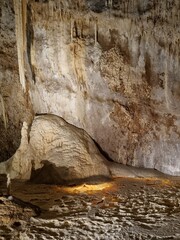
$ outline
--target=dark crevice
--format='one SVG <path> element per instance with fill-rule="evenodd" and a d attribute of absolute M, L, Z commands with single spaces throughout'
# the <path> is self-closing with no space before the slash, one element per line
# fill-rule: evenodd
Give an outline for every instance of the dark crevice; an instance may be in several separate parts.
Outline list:
<path fill-rule="evenodd" d="M 94 142 L 96 146 L 100 152 L 108 161 L 113 162 L 114 162 L 112 158 L 109 156 L 107 152 L 103 150 L 101 146 L 93 139 Z"/>
<path fill-rule="evenodd" d="M 96 13 L 102 13 L 105 9 L 106 11 L 105 0 L 90 0 L 88 1 L 88 5 L 90 9 L 90 10 Z"/>
<path fill-rule="evenodd" d="M 0 156 L 0 162 L 3 162 L 8 160 L 16 151 L 19 146 L 21 137 L 21 134 L 20 127 L 18 128 L 12 125 L 14 124 L 10 121 L 8 125 L 7 130 L 4 128 L 4 124 L 1 118 L 0 120 Z M 15 136 L 15 141 L 14 139 L 12 136 Z"/>

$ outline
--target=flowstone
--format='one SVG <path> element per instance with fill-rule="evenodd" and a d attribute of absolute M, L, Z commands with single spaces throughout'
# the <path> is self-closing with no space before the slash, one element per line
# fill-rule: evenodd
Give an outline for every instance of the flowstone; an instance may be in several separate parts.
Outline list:
<path fill-rule="evenodd" d="M 60 117 L 53 115 L 39 115 L 41 116 L 36 116 L 32 124 L 30 131 L 25 123 L 23 126 L 21 144 L 15 155 L 7 162 L 6 169 L 12 178 L 30 179 L 38 183 L 61 184 L 74 183 L 83 179 L 87 179 L 92 177 L 95 179 L 105 177 L 110 178 L 110 172 L 108 166 L 108 162 L 99 151 L 94 142 L 86 132 L 68 123 Z"/>

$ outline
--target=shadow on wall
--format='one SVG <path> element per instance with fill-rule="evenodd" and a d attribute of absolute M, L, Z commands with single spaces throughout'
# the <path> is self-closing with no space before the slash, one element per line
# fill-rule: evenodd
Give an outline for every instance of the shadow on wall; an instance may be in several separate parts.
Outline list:
<path fill-rule="evenodd" d="M 20 144 L 21 134 L 21 130 L 17 128 L 16 128 L 11 124 L 8 125 L 7 130 L 4 128 L 4 124 L 2 120 L 0 118 L 0 162 L 3 162 L 7 160 L 12 156 L 13 156 L 16 151 L 18 148 Z"/>
<path fill-rule="evenodd" d="M 109 154 L 101 148 L 101 146 L 93 139 L 92 139 L 96 146 L 100 152 L 108 161 L 113 162 L 114 162 L 112 158 L 110 158 Z"/>

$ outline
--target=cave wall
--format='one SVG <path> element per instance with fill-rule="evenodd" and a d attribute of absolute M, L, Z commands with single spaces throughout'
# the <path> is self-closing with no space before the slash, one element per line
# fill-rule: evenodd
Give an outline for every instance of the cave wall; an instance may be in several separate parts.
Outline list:
<path fill-rule="evenodd" d="M 35 113 L 52 113 L 60 116 L 75 126 L 85 129 L 90 135 L 114 161 L 129 165 L 154 168 L 173 175 L 180 175 L 180 142 L 179 138 L 180 134 L 179 116 L 180 110 L 180 79 L 179 56 L 180 8 L 178 0 L 156 1 L 149 0 L 145 1 L 134 0 L 124 1 L 117 0 L 107 1 L 94 0 L 88 1 L 61 0 L 55 1 L 36 1 L 32 0 L 20 1 L 15 0 L 17 47 L 20 80 L 23 94 L 29 96 Z M 7 13 L 13 16 L 13 13 Z"/>
<path fill-rule="evenodd" d="M 18 61 L 17 52 L 15 30 L 15 16 L 13 2 L 12 0 L 8 0 L 6 1 L 0 0 L 0 162 L 6 160 L 14 154 L 18 147 L 20 143 L 22 122 L 26 120 L 28 123 L 32 117 L 32 110 L 29 98 L 26 93 L 23 93 L 19 79 Z"/>

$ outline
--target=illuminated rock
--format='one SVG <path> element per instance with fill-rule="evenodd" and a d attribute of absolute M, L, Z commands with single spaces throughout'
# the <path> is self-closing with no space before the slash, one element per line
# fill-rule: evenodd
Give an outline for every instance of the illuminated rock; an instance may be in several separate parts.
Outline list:
<path fill-rule="evenodd" d="M 87 179 L 91 177 L 97 178 L 106 177 L 110 177 L 110 173 L 107 165 L 107 160 L 101 155 L 94 142 L 85 131 L 69 124 L 60 117 L 53 115 L 43 115 L 39 116 L 36 116 L 32 124 L 29 135 L 28 134 L 28 130 L 25 124 L 22 130 L 22 138 L 20 147 L 10 161 L 8 170 L 12 178 L 30 178 L 36 182 L 45 183 L 52 183 L 56 184 L 74 182 L 81 179 Z"/>

